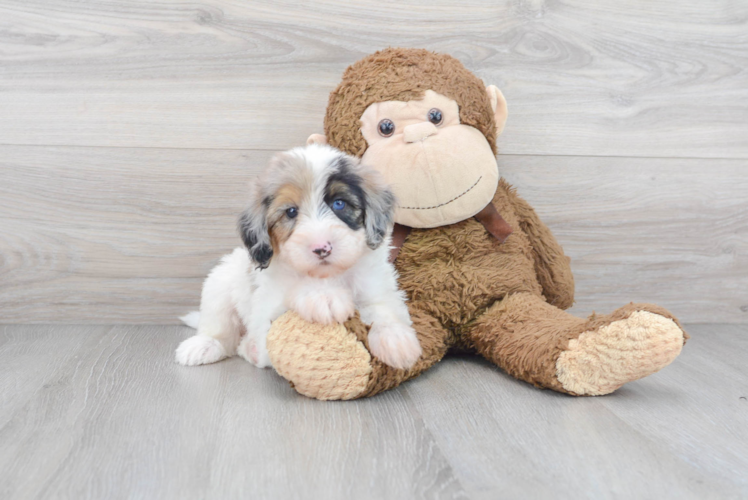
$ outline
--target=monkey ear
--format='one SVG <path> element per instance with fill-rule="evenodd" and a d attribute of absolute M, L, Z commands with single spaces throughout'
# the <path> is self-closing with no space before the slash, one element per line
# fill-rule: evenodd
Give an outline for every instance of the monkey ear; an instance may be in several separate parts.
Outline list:
<path fill-rule="evenodd" d="M 307 140 L 307 145 L 318 144 L 327 145 L 328 143 L 326 136 L 322 134 L 318 134 L 316 133 L 310 135 Z"/>
<path fill-rule="evenodd" d="M 507 103 L 501 91 L 494 85 L 489 85 L 486 89 L 494 114 L 497 131 L 497 137 L 502 133 L 507 119 L 508 114 Z"/>

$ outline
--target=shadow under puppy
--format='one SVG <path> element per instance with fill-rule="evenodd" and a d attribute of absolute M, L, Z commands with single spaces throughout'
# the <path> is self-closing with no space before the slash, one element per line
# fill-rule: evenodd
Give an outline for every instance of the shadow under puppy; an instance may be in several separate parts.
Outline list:
<path fill-rule="evenodd" d="M 251 186 L 249 208 L 240 216 L 239 227 L 246 249 L 238 248 L 221 260 L 204 281 L 200 310 L 181 319 L 198 330 L 196 335 L 182 342 L 176 351 L 176 361 L 183 365 L 207 364 L 237 354 L 259 367 L 271 366 L 266 347 L 266 337 L 272 322 L 290 309 L 308 321 L 327 324 L 346 321 L 358 310 L 362 321 L 371 326 L 369 340 L 371 352 L 383 362 L 396 368 L 409 368 L 417 361 L 422 351 L 411 322 L 404 295 L 398 288 L 396 270 L 388 261 L 395 202 L 393 194 L 376 171 L 356 159 L 328 146 L 312 145 L 276 155 L 266 170 Z"/>

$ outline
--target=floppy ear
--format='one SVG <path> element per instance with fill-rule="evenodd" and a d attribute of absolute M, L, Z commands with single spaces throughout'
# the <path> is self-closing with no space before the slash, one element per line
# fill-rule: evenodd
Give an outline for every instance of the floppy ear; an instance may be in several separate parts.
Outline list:
<path fill-rule="evenodd" d="M 250 203 L 247 209 L 240 215 L 238 223 L 239 232 L 252 260 L 256 265 L 258 269 L 263 269 L 267 268 L 273 255 L 273 251 L 268 230 L 267 221 L 267 213 L 270 199 L 262 199 L 259 187 L 255 184 L 252 189 L 252 194 Z"/>
<path fill-rule="evenodd" d="M 394 223 L 395 198 L 393 193 L 387 185 L 379 172 L 368 168 L 362 174 L 363 182 L 362 186 L 365 198 L 365 207 L 364 211 L 367 245 L 372 249 L 378 248 L 384 240 L 385 236 Z"/>

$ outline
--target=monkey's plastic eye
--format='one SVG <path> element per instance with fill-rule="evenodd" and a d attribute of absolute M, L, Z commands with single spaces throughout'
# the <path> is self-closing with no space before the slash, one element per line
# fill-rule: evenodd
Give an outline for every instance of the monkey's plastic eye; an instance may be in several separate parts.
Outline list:
<path fill-rule="evenodd" d="M 395 129 L 395 124 L 389 119 L 384 119 L 379 122 L 378 127 L 379 134 L 385 137 L 389 137 L 394 133 Z"/>
<path fill-rule="evenodd" d="M 286 214 L 288 218 L 292 219 L 298 216 L 298 209 L 295 207 L 291 207 L 286 210 Z"/>
<path fill-rule="evenodd" d="M 333 210 L 337 210 L 338 211 L 344 209 L 346 205 L 345 201 L 338 199 L 334 200 L 331 206 L 332 206 Z"/>
<path fill-rule="evenodd" d="M 443 119 L 442 113 L 439 109 L 435 108 L 432 108 L 428 113 L 428 119 L 432 124 L 437 125 L 441 123 Z"/>

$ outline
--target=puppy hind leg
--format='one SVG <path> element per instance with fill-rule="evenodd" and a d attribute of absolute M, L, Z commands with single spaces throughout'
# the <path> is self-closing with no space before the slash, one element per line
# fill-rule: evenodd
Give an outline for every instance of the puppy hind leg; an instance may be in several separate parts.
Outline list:
<path fill-rule="evenodd" d="M 266 344 L 266 336 L 264 335 L 258 336 L 246 335 L 241 341 L 237 349 L 237 354 L 254 365 L 260 368 L 267 368 L 272 367 Z"/>
<path fill-rule="evenodd" d="M 176 350 L 175 358 L 178 363 L 186 366 L 190 366 L 213 363 L 235 354 L 237 345 L 244 329 L 235 311 L 231 310 L 218 315 L 202 312 L 198 326 L 198 333 L 182 342 Z"/>
<path fill-rule="evenodd" d="M 175 353 L 175 361 L 184 366 L 193 366 L 213 363 L 218 361 L 227 357 L 226 353 L 221 343 L 214 338 L 208 336 L 196 335 L 185 340 L 180 344 Z"/>

